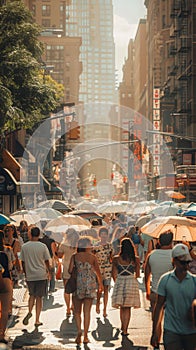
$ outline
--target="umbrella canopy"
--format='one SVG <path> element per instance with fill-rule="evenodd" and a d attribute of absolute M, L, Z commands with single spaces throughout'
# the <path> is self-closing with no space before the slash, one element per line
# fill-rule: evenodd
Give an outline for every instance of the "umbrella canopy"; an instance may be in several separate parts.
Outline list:
<path fill-rule="evenodd" d="M 87 200 L 85 200 L 75 205 L 75 209 L 81 210 L 94 211 L 95 211 L 97 206 L 93 203 Z"/>
<path fill-rule="evenodd" d="M 72 210 L 72 209 L 67 202 L 62 200 L 50 199 L 51 200 L 47 200 L 39 203 L 38 205 L 39 209 L 40 207 L 43 208 L 43 207 L 46 208 L 52 208 L 56 210 L 61 210 L 66 211 L 68 212 Z"/>
<path fill-rule="evenodd" d="M 189 210 L 196 210 L 196 203 L 192 203 L 188 205 L 187 208 Z"/>
<path fill-rule="evenodd" d="M 124 204 L 118 203 L 120 202 L 112 201 L 108 201 L 110 202 L 106 202 L 98 206 L 96 210 L 99 213 L 116 213 L 125 212 L 126 210 Z"/>
<path fill-rule="evenodd" d="M 169 230 L 173 232 L 174 236 L 174 241 L 182 241 L 186 236 L 186 240 L 190 242 L 192 241 L 196 241 L 196 221 L 183 217 L 173 216 L 170 216 L 166 217 L 159 217 L 152 220 L 143 226 L 141 228 L 141 232 L 146 234 L 155 238 L 158 238 L 160 234 L 165 232 Z"/>
<path fill-rule="evenodd" d="M 130 215 L 140 215 L 144 213 L 148 213 L 152 210 L 157 207 L 157 204 L 153 203 L 149 201 L 142 201 L 144 202 L 135 203 L 131 209 L 129 210 L 127 214 Z"/>
<path fill-rule="evenodd" d="M 33 210 L 36 214 L 40 216 L 40 219 L 54 219 L 58 217 L 63 215 L 62 213 L 57 210 L 56 210 L 52 208 L 48 208 L 40 207 L 41 208 L 37 208 Z"/>
<path fill-rule="evenodd" d="M 184 199 L 185 197 L 182 193 L 174 191 L 167 191 L 165 192 L 168 196 L 169 197 L 173 199 Z"/>
<path fill-rule="evenodd" d="M 11 220 L 10 218 L 3 214 L 0 214 L 0 225 L 5 225 L 11 223 L 11 222 L 15 223 L 12 221 L 16 221 L 15 220 Z"/>
<path fill-rule="evenodd" d="M 196 208 L 193 210 L 191 209 L 184 212 L 183 215 L 183 216 L 188 217 L 192 217 L 196 218 Z"/>
<path fill-rule="evenodd" d="M 148 215 L 150 214 L 146 215 L 145 215 L 138 218 L 135 223 L 135 226 L 138 226 L 140 228 L 143 226 L 152 219 L 152 215 Z"/>
<path fill-rule="evenodd" d="M 179 211 L 179 207 L 177 206 L 169 206 L 163 205 L 165 206 L 159 206 L 156 208 L 155 208 L 148 213 L 151 214 L 152 214 L 156 216 L 172 216 L 176 215 Z"/>
<path fill-rule="evenodd" d="M 12 219 L 15 221 L 15 225 L 19 225 L 22 220 L 23 220 L 27 221 L 28 225 L 32 224 L 36 224 L 40 219 L 40 216 L 33 210 L 27 211 L 29 210 L 20 210 L 22 211 L 17 211 L 11 214 L 10 217 Z"/>
<path fill-rule="evenodd" d="M 66 215 L 62 215 L 62 216 L 52 220 L 46 225 L 45 230 L 45 231 L 60 232 L 65 232 L 69 226 L 70 227 L 77 226 L 77 230 L 79 230 L 86 229 L 91 227 L 91 225 L 89 221 L 79 216 L 68 214 L 64 214 Z"/>
<path fill-rule="evenodd" d="M 69 213 L 72 215 L 78 215 L 84 218 L 89 220 L 92 219 L 102 219 L 102 215 L 96 212 L 85 210 L 75 210 Z"/>

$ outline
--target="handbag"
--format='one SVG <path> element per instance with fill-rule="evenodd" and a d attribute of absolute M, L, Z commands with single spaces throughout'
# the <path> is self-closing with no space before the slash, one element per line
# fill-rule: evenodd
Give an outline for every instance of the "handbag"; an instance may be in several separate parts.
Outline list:
<path fill-rule="evenodd" d="M 77 270 L 75 264 L 75 256 L 74 258 L 74 266 L 71 274 L 70 277 L 67 282 L 65 288 L 65 293 L 67 294 L 71 294 L 75 292 L 77 288 Z"/>
<path fill-rule="evenodd" d="M 56 279 L 57 280 L 61 280 L 62 278 L 62 267 L 61 262 L 58 262 L 56 273 L 56 277 L 55 275 Z"/>

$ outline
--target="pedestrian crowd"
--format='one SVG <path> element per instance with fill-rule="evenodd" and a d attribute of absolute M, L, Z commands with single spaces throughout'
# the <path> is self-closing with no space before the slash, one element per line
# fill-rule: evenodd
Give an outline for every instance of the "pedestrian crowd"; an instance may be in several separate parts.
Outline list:
<path fill-rule="evenodd" d="M 12 313 L 13 288 L 17 288 L 20 280 L 29 289 L 28 314 L 23 318 L 23 324 L 28 325 L 30 319 L 33 315 L 32 311 L 35 306 L 35 317 L 34 324 L 36 328 L 42 326 L 41 315 L 43 300 L 49 293 L 54 293 L 58 270 L 62 268 L 61 276 L 64 286 L 64 297 L 66 308 L 66 316 L 74 316 L 77 328 L 77 335 L 75 342 L 79 345 L 89 343 L 88 333 L 91 319 L 91 310 L 94 299 L 96 303 L 96 314 L 102 314 L 106 319 L 110 287 L 113 283 L 111 302 L 112 307 L 119 309 L 119 316 L 121 324 L 121 337 L 128 337 L 128 330 L 131 318 L 131 308 L 141 308 L 138 279 L 143 272 L 146 291 L 146 297 L 150 302 L 150 308 L 152 315 L 152 334 L 150 342 L 154 349 L 158 349 L 162 338 L 165 350 L 196 350 L 196 324 L 195 320 L 196 282 L 195 266 L 196 256 L 192 246 L 187 242 L 174 242 L 172 231 L 163 232 L 157 240 L 141 232 L 138 226 L 126 224 L 126 215 L 120 214 L 112 218 L 108 215 L 104 215 L 101 226 L 96 225 L 92 228 L 78 232 L 74 228 L 69 228 L 64 232 L 62 242 L 56 242 L 52 237 L 52 233 L 48 231 L 41 232 L 40 228 L 34 225 L 29 225 L 23 220 L 18 227 L 12 224 L 6 224 L 0 232 L 0 343 L 8 343 L 5 336 L 8 320 Z M 71 292 L 67 292 L 70 278 L 75 270 L 76 288 Z"/>

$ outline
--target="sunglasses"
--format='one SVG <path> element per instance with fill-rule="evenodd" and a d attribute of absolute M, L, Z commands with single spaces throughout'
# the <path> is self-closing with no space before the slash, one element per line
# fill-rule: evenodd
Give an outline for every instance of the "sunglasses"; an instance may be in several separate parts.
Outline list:
<path fill-rule="evenodd" d="M 176 260 L 178 260 L 180 264 L 184 266 L 189 264 L 191 261 L 186 261 L 178 259 Z"/>

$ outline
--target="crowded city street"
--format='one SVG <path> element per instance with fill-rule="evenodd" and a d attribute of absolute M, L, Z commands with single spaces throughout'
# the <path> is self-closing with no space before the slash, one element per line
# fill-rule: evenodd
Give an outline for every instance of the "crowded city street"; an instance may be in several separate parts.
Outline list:
<path fill-rule="evenodd" d="M 0 298 L 0 350 L 102 350 L 196 350 L 196 82 L 196 0 L 0 0 Z"/>

